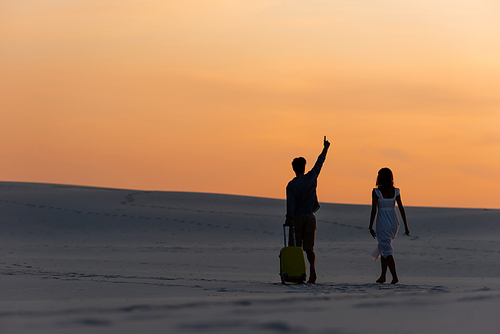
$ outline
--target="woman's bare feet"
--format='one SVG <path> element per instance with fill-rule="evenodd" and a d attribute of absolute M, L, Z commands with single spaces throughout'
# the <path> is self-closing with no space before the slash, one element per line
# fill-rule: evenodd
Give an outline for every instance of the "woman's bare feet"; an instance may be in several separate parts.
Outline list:
<path fill-rule="evenodd" d="M 386 278 L 384 277 L 380 277 L 377 281 L 376 279 L 376 283 L 378 283 L 383 284 L 386 280 Z"/>
<path fill-rule="evenodd" d="M 395 284 L 399 282 L 398 278 L 396 277 L 397 278 L 393 278 L 393 281 L 392 279 L 391 284 Z"/>

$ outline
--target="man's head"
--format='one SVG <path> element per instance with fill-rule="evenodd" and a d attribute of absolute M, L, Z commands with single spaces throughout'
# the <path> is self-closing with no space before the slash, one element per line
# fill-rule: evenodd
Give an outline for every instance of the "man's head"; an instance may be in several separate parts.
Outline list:
<path fill-rule="evenodd" d="M 299 158 L 295 158 L 292 162 L 292 167 L 294 171 L 297 175 L 301 175 L 305 173 L 306 159 L 302 157 L 297 157 Z"/>

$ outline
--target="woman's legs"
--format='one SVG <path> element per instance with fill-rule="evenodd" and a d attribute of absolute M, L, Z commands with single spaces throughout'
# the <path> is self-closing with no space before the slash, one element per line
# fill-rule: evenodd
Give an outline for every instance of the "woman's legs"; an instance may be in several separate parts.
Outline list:
<path fill-rule="evenodd" d="M 380 283 L 384 283 L 386 280 L 386 274 L 388 265 L 387 262 L 386 258 L 385 258 L 382 256 L 380 257 L 381 261 L 381 274 L 380 278 L 375 282 Z"/>
<path fill-rule="evenodd" d="M 386 257 L 387 265 L 388 266 L 390 271 L 393 278 L 391 282 L 391 284 L 395 284 L 398 283 L 398 279 L 396 270 L 396 266 L 394 258 L 392 255 Z"/>
<path fill-rule="evenodd" d="M 390 271 L 393 278 L 391 282 L 391 284 L 395 284 L 399 282 L 397 275 L 396 266 L 394 258 L 392 255 L 390 255 L 386 257 L 381 256 L 381 274 L 380 278 L 375 282 L 380 283 L 384 283 L 386 280 L 387 267 Z"/>

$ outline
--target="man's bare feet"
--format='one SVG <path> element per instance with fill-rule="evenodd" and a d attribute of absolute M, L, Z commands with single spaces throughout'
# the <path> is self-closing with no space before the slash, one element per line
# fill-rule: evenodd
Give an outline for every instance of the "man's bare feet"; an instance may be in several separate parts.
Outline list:
<path fill-rule="evenodd" d="M 315 268 L 310 268 L 310 276 L 308 282 L 310 284 L 315 284 L 316 282 L 317 277 L 316 275 Z"/>
<path fill-rule="evenodd" d="M 393 281 L 392 279 L 391 284 L 395 284 L 399 282 L 398 278 L 393 278 Z"/>
<path fill-rule="evenodd" d="M 386 278 L 384 277 L 380 277 L 377 281 L 376 279 L 376 283 L 378 283 L 383 284 L 386 280 Z"/>

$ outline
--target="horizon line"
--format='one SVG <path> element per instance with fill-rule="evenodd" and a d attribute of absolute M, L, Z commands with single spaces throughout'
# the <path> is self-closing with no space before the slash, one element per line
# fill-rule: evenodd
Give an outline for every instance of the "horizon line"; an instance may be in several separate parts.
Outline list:
<path fill-rule="evenodd" d="M 15 184 L 38 185 L 55 186 L 66 187 L 98 189 L 107 190 L 115 190 L 147 192 L 155 192 L 197 194 L 218 195 L 225 196 L 244 197 L 265 199 L 274 200 L 285 201 L 285 198 L 278 198 L 262 196 L 238 194 L 222 193 L 218 192 L 200 191 L 170 190 L 148 190 L 140 189 L 122 188 L 101 186 L 60 183 L 29 181 L 6 181 L 0 180 L 0 184 L 9 184 L 7 183 Z M 441 209 L 453 209 L 476 210 L 500 210 L 500 208 L 472 207 L 436 206 L 405 205 L 406 208 L 418 208 Z M 361 206 L 371 206 L 371 204 L 350 203 L 318 201 L 322 204 L 344 205 Z"/>

